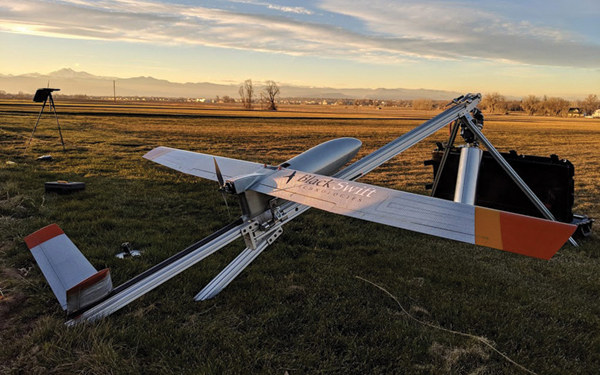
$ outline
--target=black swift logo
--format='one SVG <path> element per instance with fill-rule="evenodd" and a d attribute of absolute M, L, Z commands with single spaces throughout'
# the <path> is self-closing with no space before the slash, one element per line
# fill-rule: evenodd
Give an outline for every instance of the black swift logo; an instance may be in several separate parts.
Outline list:
<path fill-rule="evenodd" d="M 318 191 L 318 187 L 322 193 L 331 192 L 335 195 L 342 194 L 346 196 L 349 194 L 370 198 L 372 194 L 376 193 L 377 189 L 368 185 L 364 185 L 362 186 L 349 181 L 342 181 L 331 178 L 327 178 L 323 176 L 316 176 L 308 174 L 300 174 L 296 181 L 303 183 L 301 188 Z M 286 185 L 296 176 L 296 170 L 290 175 L 282 177 L 287 178 Z"/>
<path fill-rule="evenodd" d="M 291 175 L 287 176 L 283 176 L 283 177 L 287 177 L 289 179 L 286 182 L 286 184 L 290 182 L 295 175 L 296 173 L 296 171 L 294 171 Z"/>

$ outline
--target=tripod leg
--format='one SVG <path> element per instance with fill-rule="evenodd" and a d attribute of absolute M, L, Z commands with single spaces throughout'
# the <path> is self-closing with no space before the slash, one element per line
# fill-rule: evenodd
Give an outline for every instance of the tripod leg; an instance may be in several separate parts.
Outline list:
<path fill-rule="evenodd" d="M 457 134 L 460 127 L 460 120 L 456 120 L 453 127 L 441 160 L 438 169 L 438 171 L 434 179 L 432 189 L 431 196 L 434 197 L 440 181 L 442 173 L 446 163 L 448 156 L 453 145 Z"/>
<path fill-rule="evenodd" d="M 557 221 L 550 211 L 548 209 L 528 186 L 501 155 L 484 135 L 474 122 L 472 117 L 467 113 L 464 117 L 466 126 L 475 134 L 479 142 L 483 143 L 490 154 L 500 165 L 519 187 L 547 220 Z M 571 237 L 569 240 L 571 244 L 577 247 L 578 245 L 576 241 Z"/>
<path fill-rule="evenodd" d="M 53 109 L 55 116 L 58 128 L 61 141 L 63 149 L 63 151 L 66 151 L 64 142 L 61 129 L 56 111 L 54 102 L 52 97 L 50 94 L 49 98 L 50 97 L 51 104 L 50 105 Z"/>
<path fill-rule="evenodd" d="M 42 114 L 46 104 L 47 100 L 47 97 L 44 101 L 43 105 L 40 112 L 37 120 L 32 132 L 29 140 L 27 144 L 26 143 L 26 148 L 24 151 L 25 154 L 33 138 L 35 132 L 40 120 Z"/>

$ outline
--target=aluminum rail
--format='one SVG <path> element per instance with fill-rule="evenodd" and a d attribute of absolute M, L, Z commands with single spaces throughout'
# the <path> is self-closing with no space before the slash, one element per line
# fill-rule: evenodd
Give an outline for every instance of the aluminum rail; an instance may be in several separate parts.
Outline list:
<path fill-rule="evenodd" d="M 148 270 L 137 277 L 118 287 L 104 300 L 81 313 L 64 324 L 71 326 L 84 321 L 93 321 L 109 315 L 162 284 L 228 244 L 241 237 L 241 230 L 246 224 L 243 220 L 239 219 L 220 230 Z"/>
<path fill-rule="evenodd" d="M 417 127 L 394 140 L 348 167 L 334 175 L 334 177 L 353 180 L 359 178 L 399 154 L 441 129 L 448 124 L 466 115 L 476 107 L 481 100 L 481 94 L 468 94 L 453 101 L 453 106 Z"/>
<path fill-rule="evenodd" d="M 213 298 L 215 296 L 232 282 L 238 275 L 268 247 L 270 243 L 267 240 L 263 240 L 255 249 L 247 248 L 243 251 L 224 269 L 208 284 L 194 297 L 194 301 L 202 301 Z"/>
<path fill-rule="evenodd" d="M 460 128 L 460 122 L 456 121 L 452 129 L 448 140 L 441 160 L 439 165 L 437 174 L 435 175 L 432 187 L 430 196 L 434 197 L 440 182 L 443 171 L 452 147 L 454 144 L 458 131 Z"/>

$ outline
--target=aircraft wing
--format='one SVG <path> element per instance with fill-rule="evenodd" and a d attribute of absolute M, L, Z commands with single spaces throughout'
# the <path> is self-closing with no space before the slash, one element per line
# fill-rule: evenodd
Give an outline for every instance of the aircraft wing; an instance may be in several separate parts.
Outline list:
<path fill-rule="evenodd" d="M 334 213 L 468 243 L 475 244 L 544 259 L 550 259 L 569 238 L 576 229 L 574 225 L 551 221 L 414 194 L 356 182 L 286 169 L 282 169 L 273 173 L 251 186 L 251 190 Z"/>
<path fill-rule="evenodd" d="M 157 147 L 144 155 L 144 158 L 165 166 L 188 174 L 207 179 L 218 181 L 215 172 L 215 166 L 214 159 L 216 159 L 223 176 L 226 179 L 242 175 L 249 174 L 264 166 L 262 164 L 240 160 L 188 151 L 165 147 Z"/>

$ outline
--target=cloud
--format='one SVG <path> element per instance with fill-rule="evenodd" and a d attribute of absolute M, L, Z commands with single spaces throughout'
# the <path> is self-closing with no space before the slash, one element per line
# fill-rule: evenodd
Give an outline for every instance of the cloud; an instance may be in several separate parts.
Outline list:
<path fill-rule="evenodd" d="M 345 15 L 363 23 L 368 31 L 392 49 L 407 53 L 437 58 L 445 57 L 459 59 L 466 57 L 540 65 L 546 65 L 580 67 L 596 67 L 600 65 L 600 48 L 599 44 L 585 43 L 585 37 L 572 32 L 541 25 L 536 25 L 526 20 L 512 20 L 494 12 L 482 10 L 483 3 L 479 2 L 469 5 L 465 2 L 449 1 L 414 1 L 370 0 L 368 7 L 342 0 L 322 0 L 319 5 L 322 10 Z M 415 39 L 412 43 L 397 43 L 406 38 Z"/>
<path fill-rule="evenodd" d="M 248 0 L 226 0 L 229 2 L 234 3 L 238 3 L 247 4 L 265 7 L 269 9 L 277 10 L 282 12 L 311 15 L 313 12 L 303 7 L 297 7 L 283 6 L 275 4 L 260 1 Z"/>
<path fill-rule="evenodd" d="M 327 17 L 314 17 L 314 23 L 294 19 L 296 15 L 312 15 L 312 11 L 302 7 L 289 7 L 256 0 L 229 0 L 233 2 L 248 4 L 284 12 L 285 16 L 269 14 L 250 14 L 237 11 L 143 0 L 48 0 L 42 1 L 23 0 L 0 5 L 0 31 L 41 36 L 118 41 L 172 45 L 196 45 L 302 56 L 315 56 L 381 64 L 393 64 L 424 59 L 482 59 L 530 64 L 578 67 L 600 67 L 600 45 L 577 43 L 578 35 L 524 21 L 512 21 L 496 14 L 458 3 L 424 0 L 417 2 L 378 0 L 357 4 L 343 0 L 322 0 L 318 5 L 320 10 L 331 15 L 341 16 L 360 24 L 360 28 L 319 23 Z"/>
<path fill-rule="evenodd" d="M 72 0 L 35 2 L 31 0 L 23 0 L 19 3 L 2 5 L 6 10 L 0 18 L 0 31 L 55 37 L 94 39 L 174 45 L 197 45 L 299 55 L 307 55 L 360 60 L 369 54 L 375 63 L 378 54 L 389 54 L 385 48 L 378 48 L 373 38 L 350 31 L 322 24 L 306 23 L 287 17 L 251 14 L 204 7 L 191 7 L 175 4 L 160 3 L 140 0 L 103 0 L 92 2 Z M 379 62 L 399 61 L 400 57 L 393 53 Z"/>

